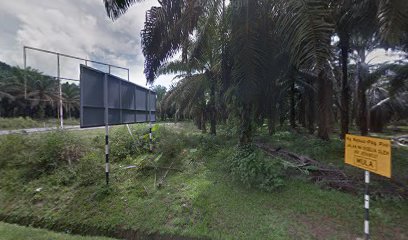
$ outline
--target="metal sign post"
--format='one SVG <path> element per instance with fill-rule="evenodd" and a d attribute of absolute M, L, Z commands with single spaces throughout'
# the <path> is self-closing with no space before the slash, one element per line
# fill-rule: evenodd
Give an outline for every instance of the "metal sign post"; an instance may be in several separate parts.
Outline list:
<path fill-rule="evenodd" d="M 104 112 L 105 132 L 105 166 L 106 180 L 106 184 L 109 185 L 109 159 L 109 117 L 108 98 L 108 76 L 106 73 L 104 76 L 104 108 L 105 106 Z"/>
<path fill-rule="evenodd" d="M 364 230 L 365 240 L 369 240 L 370 239 L 369 234 L 369 188 L 370 176 L 370 172 L 366 170 L 365 173 L 365 186 L 364 203 L 365 213 L 364 226 Z"/>
<path fill-rule="evenodd" d="M 149 87 L 148 94 L 148 98 L 149 114 L 149 149 L 151 153 L 153 151 L 152 136 L 152 129 L 151 112 L 151 102 L 150 89 Z"/>
<path fill-rule="evenodd" d="M 390 178 L 391 176 L 391 142 L 388 140 L 369 137 L 346 134 L 345 143 L 345 163 L 365 170 L 364 207 L 365 212 L 364 221 L 364 235 L 365 240 L 370 240 L 369 225 L 369 204 L 370 200 L 369 193 L 370 171 L 371 172 Z"/>
<path fill-rule="evenodd" d="M 24 98 L 26 101 L 27 97 L 27 86 L 26 73 L 24 73 Z M 26 57 L 26 47 L 24 46 L 23 51 L 24 65 L 24 69 L 25 71 L 27 66 Z"/>

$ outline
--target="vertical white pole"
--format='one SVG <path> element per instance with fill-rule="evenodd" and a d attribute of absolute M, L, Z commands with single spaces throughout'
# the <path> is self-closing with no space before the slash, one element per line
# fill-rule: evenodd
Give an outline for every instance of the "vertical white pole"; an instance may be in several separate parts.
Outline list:
<path fill-rule="evenodd" d="M 109 122 L 108 95 L 108 76 L 106 73 L 104 76 L 104 103 L 105 111 L 104 115 L 105 127 L 105 168 L 106 180 L 106 184 L 109 185 L 109 174 L 110 170 L 109 159 Z"/>
<path fill-rule="evenodd" d="M 152 130 L 151 113 L 151 98 L 150 89 L 149 87 L 148 94 L 148 98 L 149 114 L 149 149 L 151 153 L 153 151 L 152 136 Z"/>
<path fill-rule="evenodd" d="M 63 109 L 62 92 L 62 88 L 60 76 L 60 56 L 57 52 L 57 77 L 59 84 L 59 103 L 60 121 L 60 128 L 62 129 L 64 128 L 63 123 Z"/>
<path fill-rule="evenodd" d="M 370 177 L 370 173 L 369 171 L 365 171 L 365 186 L 364 203 L 365 213 L 364 226 L 364 230 L 365 240 L 369 240 L 370 239 L 369 230 L 369 187 Z"/>
<path fill-rule="evenodd" d="M 27 99 L 27 84 L 26 73 L 24 73 L 24 98 Z M 26 57 L 26 48 L 24 45 L 23 50 L 23 59 L 24 69 L 25 71 L 27 66 Z"/>

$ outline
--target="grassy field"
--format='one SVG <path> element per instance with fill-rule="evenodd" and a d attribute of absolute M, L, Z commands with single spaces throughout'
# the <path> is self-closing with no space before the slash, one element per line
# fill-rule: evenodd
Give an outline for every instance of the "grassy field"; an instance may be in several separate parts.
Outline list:
<path fill-rule="evenodd" d="M 58 119 L 48 119 L 40 120 L 28 118 L 20 117 L 16 118 L 0 118 L 0 130 L 8 130 L 19 129 L 32 128 L 36 128 L 55 127 L 60 125 L 60 123 Z M 77 119 L 64 119 L 64 125 L 79 125 L 79 120 Z"/>
<path fill-rule="evenodd" d="M 282 175 L 283 184 L 269 192 L 241 182 L 231 175 L 229 161 L 237 153 L 235 138 L 229 129 L 221 129 L 216 137 L 199 134 L 190 124 L 161 127 L 154 133 L 157 137 L 156 154 L 150 154 L 143 150 L 146 146 L 144 142 L 147 125 L 132 128 L 137 145 L 123 146 L 132 139 L 124 126 L 111 128 L 112 171 L 111 184 L 108 188 L 104 185 L 103 130 L 70 133 L 75 141 L 85 148 L 86 154 L 80 157 L 79 161 L 70 165 L 62 164 L 51 171 L 32 177 L 23 165 L 8 163 L 0 169 L 0 217 L 9 222 L 32 223 L 37 226 L 61 231 L 80 232 L 139 231 L 147 234 L 156 233 L 165 236 L 181 236 L 217 239 L 354 239 L 362 236 L 363 222 L 363 195 L 354 195 L 334 190 L 324 189 L 307 181 L 305 176 Z M 371 223 L 372 239 L 408 239 L 408 200 L 386 197 L 371 201 Z M 309 136 L 295 135 L 286 131 L 279 131 L 274 137 L 258 136 L 263 140 L 344 168 L 342 161 L 342 143 L 338 140 L 326 143 Z M 50 147 L 48 142 L 35 135 L 25 136 L 3 136 L 0 140 L 0 160 L 11 159 L 15 162 L 38 157 L 36 150 L 43 155 L 51 154 L 43 151 L 43 145 Z M 405 161 L 408 155 L 406 150 L 398 149 L 395 174 L 402 177 L 406 174 Z M 61 140 L 51 135 L 52 142 L 71 144 L 70 135 Z M 260 152 L 254 160 L 275 161 Z M 38 145 L 34 153 L 28 151 L 33 144 Z M 174 170 L 152 168 L 151 166 L 170 167 Z M 5 150 L 19 153 L 15 155 L 5 154 Z M 41 138 L 46 139 L 50 133 L 41 134 Z"/>
<path fill-rule="evenodd" d="M 0 239 L 3 240 L 47 240 L 77 240 L 108 240 L 112 238 L 98 237 L 87 237 L 58 233 L 53 232 L 41 229 L 37 229 L 29 227 L 20 226 L 13 224 L 9 224 L 0 222 Z"/>

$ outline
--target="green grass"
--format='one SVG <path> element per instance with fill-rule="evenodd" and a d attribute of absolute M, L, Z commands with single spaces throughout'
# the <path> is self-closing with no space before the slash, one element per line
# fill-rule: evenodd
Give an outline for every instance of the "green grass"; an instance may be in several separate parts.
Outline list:
<path fill-rule="evenodd" d="M 42 229 L 37 229 L 29 227 L 20 226 L 13 224 L 11 224 L 0 222 L 0 239 L 3 240 L 52 240 L 107 240 L 112 238 L 98 237 L 88 237 L 58 233 Z"/>
<path fill-rule="evenodd" d="M 234 152 L 235 141 L 221 129 L 217 137 L 203 136 L 189 126 L 180 126 L 169 131 L 173 134 L 167 144 L 178 150 L 174 157 L 168 158 L 167 167 L 174 160 L 179 160 L 172 166 L 183 171 L 170 171 L 160 189 L 155 187 L 155 172 L 151 170 L 124 169 L 125 166 L 132 165 L 144 158 L 145 154 L 125 159 L 112 160 L 111 186 L 107 188 L 104 183 L 103 130 L 91 136 L 90 132 L 78 132 L 72 133 L 81 141 L 87 142 L 98 157 L 92 177 L 96 180 L 95 184 L 84 186 L 73 183 L 61 184 L 61 180 L 75 175 L 77 171 L 61 168 L 54 172 L 29 181 L 23 181 L 19 176 L 21 168 L 0 169 L 0 216 L 7 216 L 7 220 L 12 222 L 27 219 L 46 228 L 72 230 L 85 232 L 91 229 L 127 229 L 140 230 L 147 233 L 159 233 L 163 235 L 178 235 L 194 237 L 207 237 L 213 239 L 354 239 L 362 235 L 363 223 L 363 195 L 353 195 L 332 190 L 324 190 L 302 178 L 286 178 L 283 187 L 269 193 L 246 187 L 231 178 L 225 163 Z M 408 200 L 382 199 L 371 202 L 371 223 L 372 239 L 406 239 L 408 235 Z M 341 166 L 342 143 L 336 140 L 328 144 L 307 136 L 302 137 L 284 132 L 280 132 L 269 140 L 273 143 L 300 153 L 308 154 L 317 159 Z M 127 133 L 122 126 L 111 129 L 112 135 L 117 131 Z M 157 172 L 156 180 L 165 174 L 165 170 Z M 401 158 L 406 158 L 405 152 L 401 152 Z M 141 126 L 137 131 L 142 132 L 145 126 Z"/>
<path fill-rule="evenodd" d="M 60 125 L 60 123 L 58 119 L 47 119 L 41 120 L 22 117 L 18 117 L 16 118 L 0 118 L 0 130 L 26 129 L 27 128 L 36 128 L 55 127 Z M 64 119 L 64 125 L 79 125 L 79 120 L 77 119 Z"/>

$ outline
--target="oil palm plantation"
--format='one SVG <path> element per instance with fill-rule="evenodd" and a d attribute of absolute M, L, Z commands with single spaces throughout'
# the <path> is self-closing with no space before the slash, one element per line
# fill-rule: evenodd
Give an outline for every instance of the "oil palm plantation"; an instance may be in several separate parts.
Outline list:
<path fill-rule="evenodd" d="M 380 46 L 394 47 L 404 49 L 403 41 L 407 39 L 408 3 L 403 0 L 365 0 L 358 3 L 348 0 L 336 1 L 314 0 L 255 0 L 234 0 L 225 6 L 225 1 L 215 0 L 164 0 L 159 2 L 161 6 L 151 8 L 146 14 L 145 28 L 142 32 L 142 46 L 145 57 L 145 74 L 148 82 L 153 82 L 157 76 L 161 67 L 177 53 L 181 52 L 180 63 L 189 66 L 180 84 L 168 93 L 168 99 L 179 90 L 189 85 L 205 86 L 208 91 L 208 106 L 213 106 L 214 92 L 218 92 L 223 99 L 219 103 L 225 105 L 229 116 L 234 115 L 240 119 L 240 143 L 245 144 L 251 142 L 254 122 L 261 122 L 267 118 L 271 134 L 278 117 L 283 120 L 289 116 L 291 126 L 296 127 L 296 115 L 312 134 L 315 130 L 314 123 L 317 122 L 317 135 L 323 139 L 328 140 L 335 120 L 333 107 L 341 113 L 341 136 L 348 132 L 349 124 L 350 88 L 349 56 L 353 49 L 352 38 L 360 35 L 369 40 L 374 36 Z M 113 19 L 120 17 L 133 4 L 139 0 L 104 0 L 108 15 Z M 340 102 L 333 98 L 333 87 L 340 85 Z M 210 59 L 218 59 L 211 63 L 211 72 L 204 69 Z M 333 40 L 336 35 L 339 39 L 339 54 Z M 209 85 L 200 84 L 198 79 L 207 79 Z M 175 102 L 172 106 L 178 111 L 182 105 Z M 202 65 L 196 69 L 192 68 L 192 64 Z M 208 114 L 212 120 L 216 119 L 213 114 Z M 336 70 L 338 65 L 342 71 Z"/>
<path fill-rule="evenodd" d="M 349 62 L 349 52 L 351 52 L 350 40 L 353 34 L 365 35 L 366 38 L 376 33 L 384 45 L 394 47 L 404 42 L 407 36 L 408 24 L 407 25 L 408 15 L 408 2 L 403 0 L 396 0 L 392 1 L 380 0 L 369 1 L 365 0 L 357 3 L 349 0 L 344 0 L 340 1 L 333 1 L 333 15 L 336 25 L 336 33 L 339 38 L 339 46 L 341 53 L 340 60 L 342 69 L 341 94 L 341 103 L 340 107 L 341 117 L 341 135 L 342 139 L 348 131 L 350 115 L 349 117 L 350 98 L 348 66 Z"/>
<path fill-rule="evenodd" d="M 38 112 L 38 117 L 43 118 L 44 114 L 45 107 L 47 104 L 55 102 L 58 97 L 57 90 L 56 92 L 57 83 L 54 79 L 43 75 L 36 70 L 30 68 L 26 69 L 14 68 L 13 71 L 12 76 L 8 79 L 4 85 L 5 88 L 8 93 L 13 96 L 14 100 L 13 106 L 23 112 L 17 113 L 32 116 L 33 112 Z"/>
<path fill-rule="evenodd" d="M 0 115 L 8 117 L 21 116 L 38 117 L 36 118 L 54 117 L 56 114 L 56 104 L 59 100 L 59 96 L 58 81 L 51 77 L 47 76 L 36 70 L 31 68 L 23 69 L 16 67 L 7 66 L 9 67 L 3 69 L 0 74 Z M 70 114 L 73 110 L 79 115 L 79 86 L 71 84 L 63 84 L 63 99 L 65 110 Z"/>

